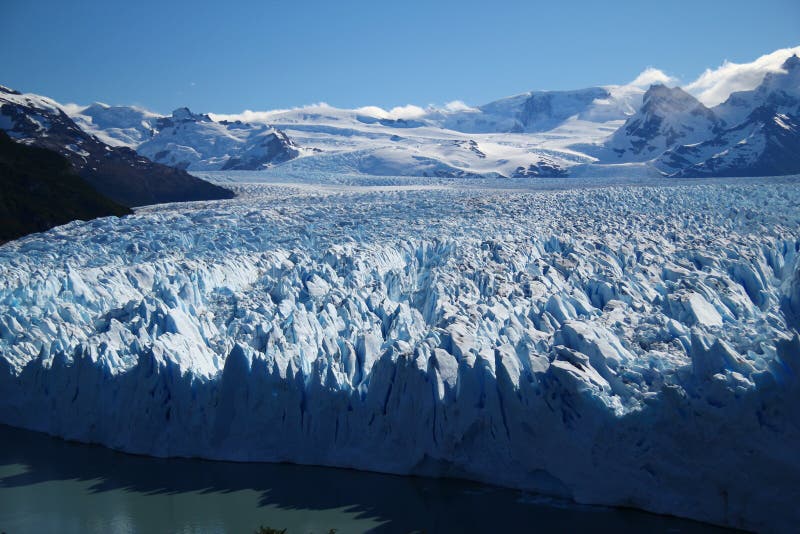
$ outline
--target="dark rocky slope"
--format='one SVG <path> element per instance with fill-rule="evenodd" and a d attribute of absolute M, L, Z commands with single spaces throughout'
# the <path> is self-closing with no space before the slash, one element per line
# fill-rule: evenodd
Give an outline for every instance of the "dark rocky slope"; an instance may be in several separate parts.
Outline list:
<path fill-rule="evenodd" d="M 88 183 L 75 173 L 69 161 L 51 150 L 28 146 L 12 141 L 4 131 L 0 130 L 0 244 L 30 233 L 43 231 L 76 219 L 86 220 L 106 216 L 121 216 L 132 213 L 130 209 L 121 205 L 98 193 Z"/>

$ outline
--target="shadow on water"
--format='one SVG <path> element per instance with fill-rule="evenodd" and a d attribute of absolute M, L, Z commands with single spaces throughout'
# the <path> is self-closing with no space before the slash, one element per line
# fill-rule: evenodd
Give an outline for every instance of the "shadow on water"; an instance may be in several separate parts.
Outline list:
<path fill-rule="evenodd" d="M 53 528 L 62 531 L 159 532 L 253 532 L 260 524 L 287 529 L 291 532 L 324 532 L 336 527 L 340 533 L 370 530 L 377 532 L 496 532 L 603 531 L 706 532 L 715 528 L 694 522 L 633 511 L 559 503 L 515 491 L 461 481 L 395 476 L 330 468 L 276 464 L 233 463 L 187 459 L 161 459 L 129 455 L 94 446 L 66 442 L 44 435 L 0 425 L 0 531 L 12 533 Z"/>

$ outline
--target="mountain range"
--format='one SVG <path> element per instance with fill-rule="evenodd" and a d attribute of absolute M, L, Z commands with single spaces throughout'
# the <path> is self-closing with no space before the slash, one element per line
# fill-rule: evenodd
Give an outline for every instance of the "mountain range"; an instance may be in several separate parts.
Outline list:
<path fill-rule="evenodd" d="M 656 165 L 666 172 L 685 177 L 704 176 L 786 175 L 800 172 L 800 58 L 792 56 L 783 63 L 784 73 L 768 73 L 761 84 L 754 90 L 733 93 L 726 101 L 712 109 L 718 122 L 710 135 L 696 143 L 676 145 L 660 156 Z"/>
<path fill-rule="evenodd" d="M 79 126 L 67 115 L 61 105 L 48 98 L 30 94 L 24 94 L 0 85 L 0 127 L 12 139 L 23 144 L 53 151 L 67 159 L 76 173 L 100 194 L 123 206 L 131 207 L 166 202 L 221 199 L 233 197 L 233 192 L 195 177 L 176 166 L 169 166 L 156 163 L 124 145 L 112 146 Z"/>
<path fill-rule="evenodd" d="M 87 106 L 61 105 L 49 99 L 3 89 L 0 93 L 0 126 L 15 138 L 52 148 L 67 156 L 97 190 L 128 206 L 171 199 L 169 192 L 132 191 L 131 180 L 110 181 L 108 168 L 146 167 L 153 184 L 178 183 L 205 198 L 221 195 L 210 183 L 199 183 L 183 171 L 272 170 L 289 174 L 315 171 L 377 175 L 403 175 L 453 177 L 489 176 L 513 178 L 522 177 L 589 176 L 609 173 L 682 177 L 778 175 L 800 173 L 800 58 L 790 54 L 776 71 L 766 73 L 757 88 L 732 93 L 724 102 L 709 107 L 682 88 L 669 86 L 670 79 L 638 80 L 627 85 L 603 86 L 571 91 L 533 91 L 475 107 L 458 104 L 426 109 L 410 107 L 389 111 L 371 107 L 347 110 L 322 104 L 295 109 L 244 113 L 237 117 L 195 113 L 182 107 L 165 116 L 137 107 L 97 103 Z"/>
<path fill-rule="evenodd" d="M 281 132 L 263 124 L 244 123 L 240 121 L 213 121 L 208 115 L 192 113 L 187 107 L 177 109 L 169 116 L 162 116 L 134 107 L 117 106 L 113 107 L 100 103 L 94 103 L 72 116 L 83 129 L 111 145 L 133 148 L 140 154 L 156 162 L 182 169 L 201 170 L 258 170 L 296 157 L 300 154 L 294 143 Z"/>

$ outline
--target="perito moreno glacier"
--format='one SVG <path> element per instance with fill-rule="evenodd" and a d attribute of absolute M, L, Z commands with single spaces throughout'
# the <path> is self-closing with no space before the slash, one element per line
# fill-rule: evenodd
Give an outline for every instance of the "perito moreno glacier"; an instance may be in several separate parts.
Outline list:
<path fill-rule="evenodd" d="M 135 453 L 249 461 L 281 461 L 471 479 L 565 497 L 583 503 L 629 506 L 749 529 L 784 530 L 797 525 L 800 469 L 800 180 L 796 177 L 713 181 L 616 180 L 526 182 L 346 178 L 233 184 L 237 199 L 138 208 L 133 216 L 72 223 L 3 245 L 0 255 L 0 422 Z M 241 175 L 215 175 L 214 179 L 241 179 Z"/>

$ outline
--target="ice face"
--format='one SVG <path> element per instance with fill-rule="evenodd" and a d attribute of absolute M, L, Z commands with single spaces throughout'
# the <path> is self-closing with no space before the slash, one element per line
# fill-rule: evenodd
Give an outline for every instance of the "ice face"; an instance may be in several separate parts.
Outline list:
<path fill-rule="evenodd" d="M 137 453 L 325 464 L 400 473 L 464 477 L 570 497 L 581 502 L 625 505 L 754 529 L 780 529 L 796 521 L 800 420 L 796 414 L 800 365 L 800 179 L 781 179 L 617 185 L 550 191 L 524 189 L 491 189 L 491 182 L 371 181 L 369 186 L 339 185 L 347 180 L 287 185 L 239 184 L 235 200 L 139 208 L 134 216 L 73 223 L 0 246 L 0 421 Z"/>

